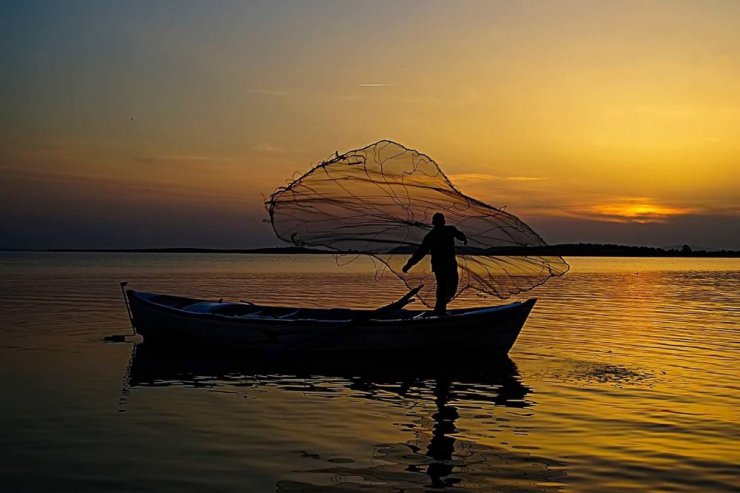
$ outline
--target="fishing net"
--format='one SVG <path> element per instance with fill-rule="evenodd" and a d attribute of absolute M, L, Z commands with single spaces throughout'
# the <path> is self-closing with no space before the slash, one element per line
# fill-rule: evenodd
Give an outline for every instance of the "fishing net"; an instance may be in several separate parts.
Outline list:
<path fill-rule="evenodd" d="M 376 263 L 378 276 L 390 270 L 411 289 L 423 283 L 425 288 L 418 295 L 426 305 L 434 303 L 434 278 L 428 256 L 406 275 L 400 269 L 431 229 L 431 220 L 434 213 L 443 212 L 449 225 L 455 226 L 467 236 L 468 244 L 457 248 L 460 279 L 458 294 L 468 290 L 504 298 L 529 290 L 543 283 L 550 277 L 565 274 L 568 264 L 559 256 L 528 255 L 527 249 L 547 246 L 543 239 L 514 215 L 471 198 L 458 191 L 436 163 L 427 156 L 393 142 L 385 140 L 331 158 L 319 164 L 287 185 L 276 190 L 267 200 L 266 205 L 274 231 L 278 238 L 297 246 L 328 249 L 350 260 L 360 255 L 370 256 Z"/>

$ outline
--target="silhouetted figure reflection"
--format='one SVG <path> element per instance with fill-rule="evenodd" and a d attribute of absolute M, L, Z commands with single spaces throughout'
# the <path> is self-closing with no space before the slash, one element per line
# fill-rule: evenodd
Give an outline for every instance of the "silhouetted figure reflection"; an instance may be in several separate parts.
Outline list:
<path fill-rule="evenodd" d="M 443 479 L 452 473 L 454 466 L 448 462 L 453 459 L 455 439 L 449 435 L 456 432 L 455 421 L 459 416 L 456 408 L 447 405 L 451 383 L 447 380 L 437 380 L 434 390 L 435 400 L 437 411 L 433 416 L 435 423 L 432 429 L 432 436 L 427 451 L 427 455 L 437 461 L 428 466 L 427 473 L 430 477 L 434 487 L 449 487 L 460 481 L 456 478 Z"/>
<path fill-rule="evenodd" d="M 445 216 L 438 212 L 433 215 L 432 220 L 433 228 L 424 238 L 422 243 L 401 270 L 405 273 L 431 252 L 431 262 L 436 281 L 436 301 L 434 313 L 440 316 L 446 314 L 446 305 L 456 294 L 459 280 L 455 244 L 455 238 L 467 246 L 467 237 L 454 226 L 447 226 Z"/>
<path fill-rule="evenodd" d="M 210 352 L 202 350 L 170 351 L 160 347 L 141 344 L 134 349 L 124 380 L 124 394 L 129 388 L 155 391 L 163 385 L 182 385 L 206 391 L 221 387 L 248 393 L 249 389 L 265 386 L 313 396 L 318 399 L 331 399 L 338 396 L 337 389 L 349 389 L 353 396 L 397 406 L 401 395 L 410 401 L 428 400 L 430 389 L 434 399 L 431 431 L 424 412 L 409 431 L 409 441 L 376 444 L 372 458 L 383 459 L 377 464 L 364 465 L 346 461 L 340 462 L 318 450 L 292 451 L 317 462 L 297 472 L 301 476 L 282 479 L 275 486 L 280 493 L 313 493 L 320 491 L 383 493 L 390 491 L 418 492 L 449 488 L 464 489 L 470 484 L 477 491 L 530 491 L 537 483 L 554 483 L 536 490 L 556 490 L 565 476 L 563 463 L 546 457 L 494 447 L 454 436 L 457 432 L 458 407 L 451 402 L 470 408 L 492 409 L 491 405 L 511 407 L 527 407 L 533 404 L 525 398 L 532 390 L 522 383 L 515 364 L 508 359 L 493 363 L 489 358 L 466 357 L 444 368 L 436 361 L 410 364 L 390 359 L 382 365 L 375 360 L 365 362 L 355 359 L 343 362 L 313 359 L 309 361 L 247 359 L 241 353 Z M 346 419 L 329 411 L 325 416 L 330 427 L 333 419 Z M 301 419 L 297 412 L 285 415 L 283 419 Z M 318 475 L 322 478 L 315 485 L 310 475 Z M 326 485 L 327 474 L 336 484 Z M 130 399 L 124 397 L 121 404 L 124 409 Z M 295 383 L 302 378 L 302 385 Z"/>

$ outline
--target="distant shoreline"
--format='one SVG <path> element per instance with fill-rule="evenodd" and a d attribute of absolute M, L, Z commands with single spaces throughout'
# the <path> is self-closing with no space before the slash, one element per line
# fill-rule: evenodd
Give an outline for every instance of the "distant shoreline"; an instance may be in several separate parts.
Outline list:
<path fill-rule="evenodd" d="M 666 249 L 653 247 L 606 244 L 597 244 L 579 243 L 577 244 L 563 244 L 540 247 L 518 248 L 512 247 L 484 250 L 474 250 L 463 247 L 458 249 L 458 254 L 503 255 L 515 256 L 532 255 L 556 255 L 570 257 L 662 257 L 673 258 L 677 257 L 700 258 L 740 258 L 740 251 L 722 250 L 715 251 L 701 250 L 691 250 L 688 246 L 681 249 Z M 12 251 L 62 253 L 153 253 L 176 254 L 181 253 L 196 254 L 310 254 L 329 255 L 338 253 L 325 250 L 300 247 L 268 247 L 266 248 L 240 249 L 179 248 L 91 249 L 76 249 L 58 248 L 42 250 L 36 250 L 0 249 L 5 252 Z M 413 247 L 400 247 L 391 253 L 402 254 L 409 254 L 413 251 Z M 350 254 L 355 252 L 346 252 Z"/>

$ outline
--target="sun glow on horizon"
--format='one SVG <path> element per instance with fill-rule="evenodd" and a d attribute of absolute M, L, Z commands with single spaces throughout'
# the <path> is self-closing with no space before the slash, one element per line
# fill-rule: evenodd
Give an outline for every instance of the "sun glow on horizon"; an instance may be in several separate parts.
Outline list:
<path fill-rule="evenodd" d="M 685 208 L 660 205 L 641 202 L 633 203 L 606 204 L 593 206 L 590 210 L 604 221 L 625 222 L 648 223 L 655 222 L 666 222 L 670 216 L 693 214 L 700 212 L 699 208 Z"/>

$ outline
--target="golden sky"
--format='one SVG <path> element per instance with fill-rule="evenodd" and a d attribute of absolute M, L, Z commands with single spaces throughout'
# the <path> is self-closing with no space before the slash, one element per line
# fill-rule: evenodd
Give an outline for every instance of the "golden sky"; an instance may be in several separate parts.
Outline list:
<path fill-rule="evenodd" d="M 592 241 L 667 246 L 686 243 L 700 247 L 740 249 L 740 1 L 510 2 L 192 2 L 123 2 L 5 4 L 1 9 L 0 138 L 1 247 L 137 247 L 160 246 L 250 247 L 276 244 L 264 220 L 262 197 L 288 178 L 333 154 L 386 138 L 428 154 L 438 162 L 462 191 L 521 216 L 552 242 Z"/>

